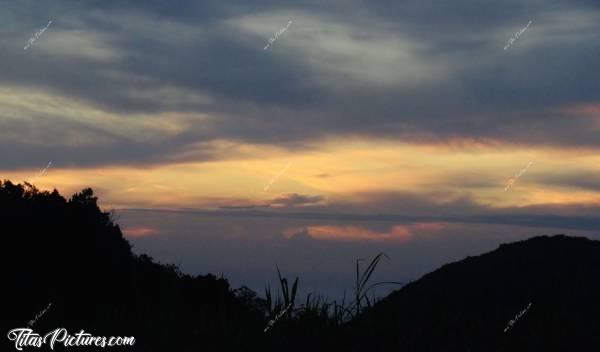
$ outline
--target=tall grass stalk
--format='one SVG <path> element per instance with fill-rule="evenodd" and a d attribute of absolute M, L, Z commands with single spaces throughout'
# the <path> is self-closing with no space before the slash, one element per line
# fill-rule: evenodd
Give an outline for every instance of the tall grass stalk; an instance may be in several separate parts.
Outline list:
<path fill-rule="evenodd" d="M 378 282 L 369 284 L 370 279 L 382 258 L 390 258 L 384 253 L 379 253 L 372 259 L 367 267 L 361 272 L 360 263 L 362 259 L 356 260 L 356 279 L 354 291 L 354 300 L 346 305 L 346 293 L 341 302 L 334 300 L 330 302 L 326 299 L 318 295 L 308 294 L 305 303 L 301 305 L 297 311 L 300 316 L 307 316 L 323 318 L 327 320 L 331 320 L 335 325 L 339 326 L 350 320 L 354 319 L 366 308 L 370 308 L 377 302 L 373 292 L 370 300 L 368 295 L 371 290 L 377 286 L 390 284 L 399 285 L 403 285 L 403 283 L 390 281 Z M 282 298 L 278 297 L 273 301 L 270 286 L 266 288 L 266 305 L 269 316 L 272 317 L 284 309 L 290 307 L 286 312 L 286 317 L 291 320 L 294 307 L 298 284 L 298 277 L 296 277 L 290 292 L 287 278 L 282 277 L 279 269 L 276 265 L 280 285 Z"/>

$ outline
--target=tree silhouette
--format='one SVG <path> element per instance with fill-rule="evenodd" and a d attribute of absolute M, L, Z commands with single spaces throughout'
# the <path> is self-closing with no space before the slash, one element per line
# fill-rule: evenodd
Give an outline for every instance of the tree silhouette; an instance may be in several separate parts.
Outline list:
<path fill-rule="evenodd" d="M 258 299 L 247 288 L 240 291 L 232 291 L 227 280 L 210 275 L 194 277 L 182 274 L 176 266 L 155 263 L 152 258 L 144 254 L 137 256 L 132 253 L 131 246 L 123 236 L 119 227 L 111 221 L 110 214 L 100 211 L 92 189 L 85 189 L 66 200 L 56 192 L 41 192 L 30 184 L 19 185 L 6 181 L 0 183 L 0 219 L 2 236 L 0 250 L 5 290 L 8 296 L 2 303 L 1 321 L 5 332 L 13 328 L 22 327 L 50 302 L 52 306 L 35 325 L 35 331 L 45 333 L 59 327 L 66 327 L 72 334 L 82 329 L 97 336 L 135 336 L 137 349 L 147 351 L 225 350 L 254 344 L 266 320 Z M 3 344 L 9 341 L 3 337 Z"/>

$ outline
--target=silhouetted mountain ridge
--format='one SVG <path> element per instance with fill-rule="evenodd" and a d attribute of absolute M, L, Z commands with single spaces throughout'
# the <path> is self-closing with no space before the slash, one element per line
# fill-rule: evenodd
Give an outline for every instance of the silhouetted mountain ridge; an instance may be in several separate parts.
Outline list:
<path fill-rule="evenodd" d="M 379 302 L 348 328 L 353 336 L 360 332 L 361 337 L 352 341 L 357 350 L 368 347 L 378 350 L 391 345 L 401 347 L 408 351 L 526 351 L 591 350 L 600 346 L 600 242 L 580 237 L 543 236 L 503 245 L 489 253 L 445 265 L 396 291 Z M 527 307 L 529 303 L 533 304 L 508 331 L 503 332 L 510 320 Z"/>
<path fill-rule="evenodd" d="M 14 343 L 9 343 L 6 334 L 10 329 L 23 327 L 37 314 L 51 303 L 51 307 L 35 324 L 34 331 L 43 334 L 60 327 L 65 327 L 72 335 L 82 329 L 97 336 L 135 336 L 137 343 L 134 350 L 147 351 L 185 351 L 234 349 L 253 344 L 253 339 L 263 339 L 261 333 L 266 321 L 263 304 L 250 289 L 231 290 L 226 279 L 217 279 L 214 275 L 194 276 L 182 274 L 175 266 L 156 263 L 147 255 L 133 255 L 128 241 L 123 237 L 119 227 L 111 221 L 111 215 L 100 210 L 91 189 L 86 189 L 67 200 L 55 192 L 41 192 L 31 185 L 16 185 L 7 181 L 0 184 L 0 213 L 1 235 L 0 256 L 5 295 L 0 304 L 3 335 L 1 350 L 14 350 Z"/>

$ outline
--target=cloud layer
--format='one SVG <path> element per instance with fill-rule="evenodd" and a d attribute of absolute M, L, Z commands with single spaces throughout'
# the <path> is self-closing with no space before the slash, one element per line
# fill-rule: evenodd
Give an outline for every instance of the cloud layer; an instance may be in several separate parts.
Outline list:
<path fill-rule="evenodd" d="M 41 5 L 30 1 L 8 6 L 3 15 L 5 26 L 0 42 L 5 51 L 1 103 L 11 108 L 0 113 L 0 124 L 8 133 L 0 139 L 2 146 L 12 148 L 0 157 L 2 165 L 32 166 L 39 146 L 70 159 L 74 165 L 168 162 L 195 145 L 223 140 L 273 144 L 294 148 L 331 136 L 361 136 L 369 138 L 401 139 L 417 143 L 454 143 L 458 141 L 597 149 L 598 115 L 586 113 L 577 107 L 598 104 L 598 49 L 600 9 L 593 2 L 571 1 L 504 2 L 487 6 L 467 0 L 429 6 L 413 1 L 398 6 L 382 2 L 333 3 L 318 7 L 315 1 L 304 1 L 288 7 L 265 1 L 190 4 L 174 6 L 157 0 L 141 3 L 97 2 L 82 4 L 66 0 Z M 292 18 L 294 23 L 269 51 L 262 50 L 266 39 Z M 29 36 L 50 20 L 53 24 L 27 52 L 21 49 Z M 501 50 L 508 39 L 531 19 L 532 25 L 508 51 Z M 200 162 L 208 157 L 201 153 L 186 158 Z M 16 159 L 15 154 L 31 156 Z"/>

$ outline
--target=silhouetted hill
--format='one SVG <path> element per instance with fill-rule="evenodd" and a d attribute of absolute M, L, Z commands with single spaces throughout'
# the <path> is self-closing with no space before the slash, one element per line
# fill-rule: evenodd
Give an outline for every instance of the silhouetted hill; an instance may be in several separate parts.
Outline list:
<path fill-rule="evenodd" d="M 600 351 L 600 242 L 581 238 L 558 235 L 552 237 L 542 236 L 519 242 L 502 245 L 495 251 L 446 265 L 393 293 L 378 303 L 369 311 L 348 326 L 345 337 L 351 350 L 456 351 Z M 504 332 L 509 323 L 520 311 L 525 311 L 509 330 Z"/>
<path fill-rule="evenodd" d="M 2 325 L 2 351 L 15 350 L 14 343 L 7 340 L 7 333 L 10 329 L 26 327 L 27 323 L 51 303 L 51 308 L 33 325 L 33 331 L 42 334 L 63 326 L 73 335 L 82 329 L 96 336 L 134 336 L 137 342 L 133 351 L 221 351 L 254 344 L 252 339 L 263 336 L 262 329 L 266 322 L 261 300 L 257 299 L 252 291 L 245 289 L 231 290 L 226 279 L 218 279 L 212 275 L 192 277 L 181 273 L 175 266 L 155 263 L 149 256 L 132 254 L 130 245 L 123 237 L 118 225 L 113 224 L 108 213 L 101 212 L 91 189 L 87 189 L 67 200 L 55 192 L 40 192 L 32 186 L 15 185 L 8 181 L 0 184 L 0 253 L 3 285 L 0 317 Z M 72 347 L 68 350 L 97 349 L 86 347 Z M 120 350 L 112 346 L 109 350 Z"/>

